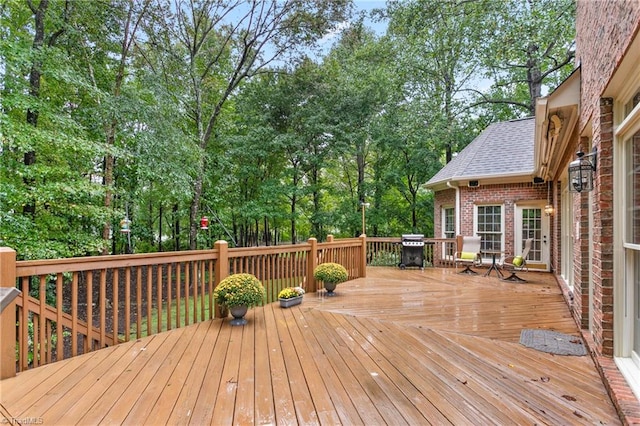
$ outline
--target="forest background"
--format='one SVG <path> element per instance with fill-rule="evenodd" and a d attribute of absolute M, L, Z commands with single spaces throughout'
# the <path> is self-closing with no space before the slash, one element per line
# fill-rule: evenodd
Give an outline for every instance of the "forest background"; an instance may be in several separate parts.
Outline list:
<path fill-rule="evenodd" d="M 347 237 L 361 234 L 361 203 L 368 203 L 366 235 L 383 237 L 418 232 L 433 237 L 433 195 L 421 186 L 490 123 L 533 115 L 535 99 L 556 87 L 574 68 L 575 2 L 567 0 L 423 0 L 389 1 L 365 10 L 347 0 L 94 0 L 1 0 L 0 15 L 0 245 L 16 249 L 19 259 L 33 259 L 204 248 L 221 238 L 237 246 L 295 243 L 310 238 Z M 209 217 L 208 230 L 199 229 L 202 216 Z"/>

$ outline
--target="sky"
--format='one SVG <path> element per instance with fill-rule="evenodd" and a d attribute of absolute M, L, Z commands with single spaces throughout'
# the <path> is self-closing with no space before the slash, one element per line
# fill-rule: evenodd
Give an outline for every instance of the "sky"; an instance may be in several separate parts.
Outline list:
<path fill-rule="evenodd" d="M 385 8 L 386 4 L 386 0 L 354 0 L 355 12 L 354 16 L 357 16 L 361 12 L 368 13 L 375 9 Z M 336 30 L 324 36 L 320 42 L 323 52 L 327 54 L 334 42 L 338 40 L 341 31 L 349 27 L 350 22 L 343 22 Z M 375 22 L 369 19 L 365 19 L 365 25 L 370 28 L 373 29 L 378 36 L 384 35 L 387 26 L 386 22 Z"/>

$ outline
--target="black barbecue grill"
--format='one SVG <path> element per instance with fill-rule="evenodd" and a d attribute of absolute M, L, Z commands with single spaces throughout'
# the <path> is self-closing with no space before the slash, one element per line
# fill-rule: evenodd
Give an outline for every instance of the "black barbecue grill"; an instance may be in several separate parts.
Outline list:
<path fill-rule="evenodd" d="M 422 268 L 424 264 L 424 234 L 402 234 L 402 258 L 399 267 L 404 270 L 408 266 L 414 266 Z"/>

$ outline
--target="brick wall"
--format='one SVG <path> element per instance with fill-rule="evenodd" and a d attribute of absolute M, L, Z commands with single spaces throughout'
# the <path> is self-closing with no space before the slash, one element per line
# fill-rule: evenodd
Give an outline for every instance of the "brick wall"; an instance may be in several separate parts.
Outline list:
<path fill-rule="evenodd" d="M 581 65 L 581 113 L 579 127 L 583 130 L 591 118 L 599 114 L 599 99 L 615 70 L 618 66 L 630 42 L 637 32 L 640 25 L 640 1 L 618 1 L 578 0 L 577 4 L 576 27 L 576 63 Z"/>
<path fill-rule="evenodd" d="M 592 196 L 593 224 L 588 222 L 588 211 L 584 194 L 580 196 L 581 203 L 577 212 L 581 224 L 591 227 L 593 239 L 593 259 L 585 258 L 585 236 L 588 244 L 588 232 L 582 235 L 575 254 L 575 285 L 580 288 L 582 306 L 579 321 L 583 328 L 588 328 L 588 285 L 587 264 L 593 263 L 594 302 L 593 341 L 598 355 L 613 356 L 613 146 L 613 117 L 614 99 L 601 97 L 621 61 L 628 47 L 640 28 L 640 1 L 603 1 L 579 0 L 577 6 L 576 43 L 577 47 L 576 58 L 581 67 L 581 110 L 579 125 L 581 131 L 591 124 L 593 146 L 598 149 L 598 168 L 595 175 L 595 189 Z"/>
<path fill-rule="evenodd" d="M 505 206 L 503 211 L 505 222 L 505 251 L 514 252 L 513 244 L 514 240 L 514 204 L 524 200 L 539 200 L 546 203 L 547 197 L 547 184 L 534 184 L 530 182 L 526 183 L 491 185 L 481 185 L 472 189 L 466 186 L 460 186 L 461 208 L 461 230 L 456 230 L 459 235 L 474 235 L 474 206 L 478 204 L 499 204 Z M 449 189 L 435 192 L 435 236 L 442 236 L 441 223 L 441 212 L 442 206 L 455 206 L 455 190 Z"/>
<path fill-rule="evenodd" d="M 445 189 L 447 190 L 437 191 L 434 195 L 434 237 L 439 238 L 443 237 L 442 222 L 442 208 L 446 206 L 447 207 L 455 207 L 455 189 Z"/>

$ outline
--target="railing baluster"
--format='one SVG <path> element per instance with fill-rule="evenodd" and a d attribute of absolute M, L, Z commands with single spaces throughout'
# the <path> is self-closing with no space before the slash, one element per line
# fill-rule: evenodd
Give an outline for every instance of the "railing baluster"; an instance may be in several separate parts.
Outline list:
<path fill-rule="evenodd" d="M 172 291 L 173 281 L 172 276 L 173 268 L 173 264 L 169 263 L 167 266 L 167 301 L 166 305 L 167 313 L 167 330 L 172 330 L 172 313 L 173 309 L 172 308 L 173 304 L 172 299 Z"/>
<path fill-rule="evenodd" d="M 119 270 L 119 268 L 112 269 L 112 278 L 113 282 L 112 293 L 112 308 L 113 322 L 112 337 L 114 344 L 118 344 L 119 340 L 118 332 L 119 328 Z"/>
<path fill-rule="evenodd" d="M 100 329 L 99 331 L 100 335 L 99 347 L 103 349 L 106 345 L 106 280 L 107 270 L 103 268 L 100 272 L 100 296 L 98 302 L 100 305 Z"/>
<path fill-rule="evenodd" d="M 164 315 L 163 300 L 163 295 L 162 286 L 163 282 L 162 278 L 163 276 L 162 269 L 162 265 L 156 265 L 156 300 L 157 322 L 157 332 L 160 333 L 163 328 L 162 319 Z"/>
<path fill-rule="evenodd" d="M 180 328 L 182 325 L 182 315 L 181 311 L 182 306 L 181 299 L 181 268 L 182 264 L 177 262 L 176 267 L 176 278 L 175 282 L 176 290 L 176 297 L 175 301 L 176 305 L 176 328 Z"/>
<path fill-rule="evenodd" d="M 63 349 L 64 344 L 63 329 L 63 317 L 63 305 L 62 301 L 63 297 L 63 274 L 59 272 L 56 276 L 56 306 L 57 310 L 56 321 L 56 333 L 57 337 L 56 352 L 56 360 L 60 360 L 64 358 Z"/>
<path fill-rule="evenodd" d="M 45 351 L 46 351 L 45 337 L 46 335 L 45 331 L 46 321 L 45 311 L 46 305 L 44 302 L 46 301 L 46 276 L 39 276 L 39 298 L 40 302 L 39 317 L 39 323 L 38 327 L 39 331 L 37 340 L 34 336 L 34 342 L 37 342 L 39 350 L 39 357 L 38 361 L 44 365 L 46 357 Z M 34 351 L 34 361 L 36 358 L 35 349 Z M 35 330 L 35 323 L 34 328 Z"/>
<path fill-rule="evenodd" d="M 138 340 L 141 336 L 142 322 L 142 314 L 143 316 L 142 307 L 142 267 L 138 266 L 136 269 L 136 337 Z"/>
<path fill-rule="evenodd" d="M 131 332 L 131 320 L 130 322 L 131 314 L 131 267 L 127 266 L 125 270 L 125 315 L 124 319 L 125 323 L 125 341 L 129 341 Z"/>
<path fill-rule="evenodd" d="M 79 273 L 74 271 L 72 278 L 71 303 L 72 321 L 71 330 L 72 334 L 71 343 L 72 347 L 71 350 L 72 356 L 78 356 L 78 336 L 79 332 L 78 327 L 78 301 Z"/>
<path fill-rule="evenodd" d="M 190 311 L 189 296 L 190 298 L 189 286 L 191 275 L 191 270 L 192 262 L 186 262 L 184 266 L 184 312 L 184 322 L 185 326 L 190 324 Z"/>
<path fill-rule="evenodd" d="M 147 328 L 146 335 L 152 335 L 152 308 L 153 310 L 152 282 L 153 266 L 149 264 L 146 268 L 146 273 L 147 277 L 146 282 L 146 330 Z"/>

